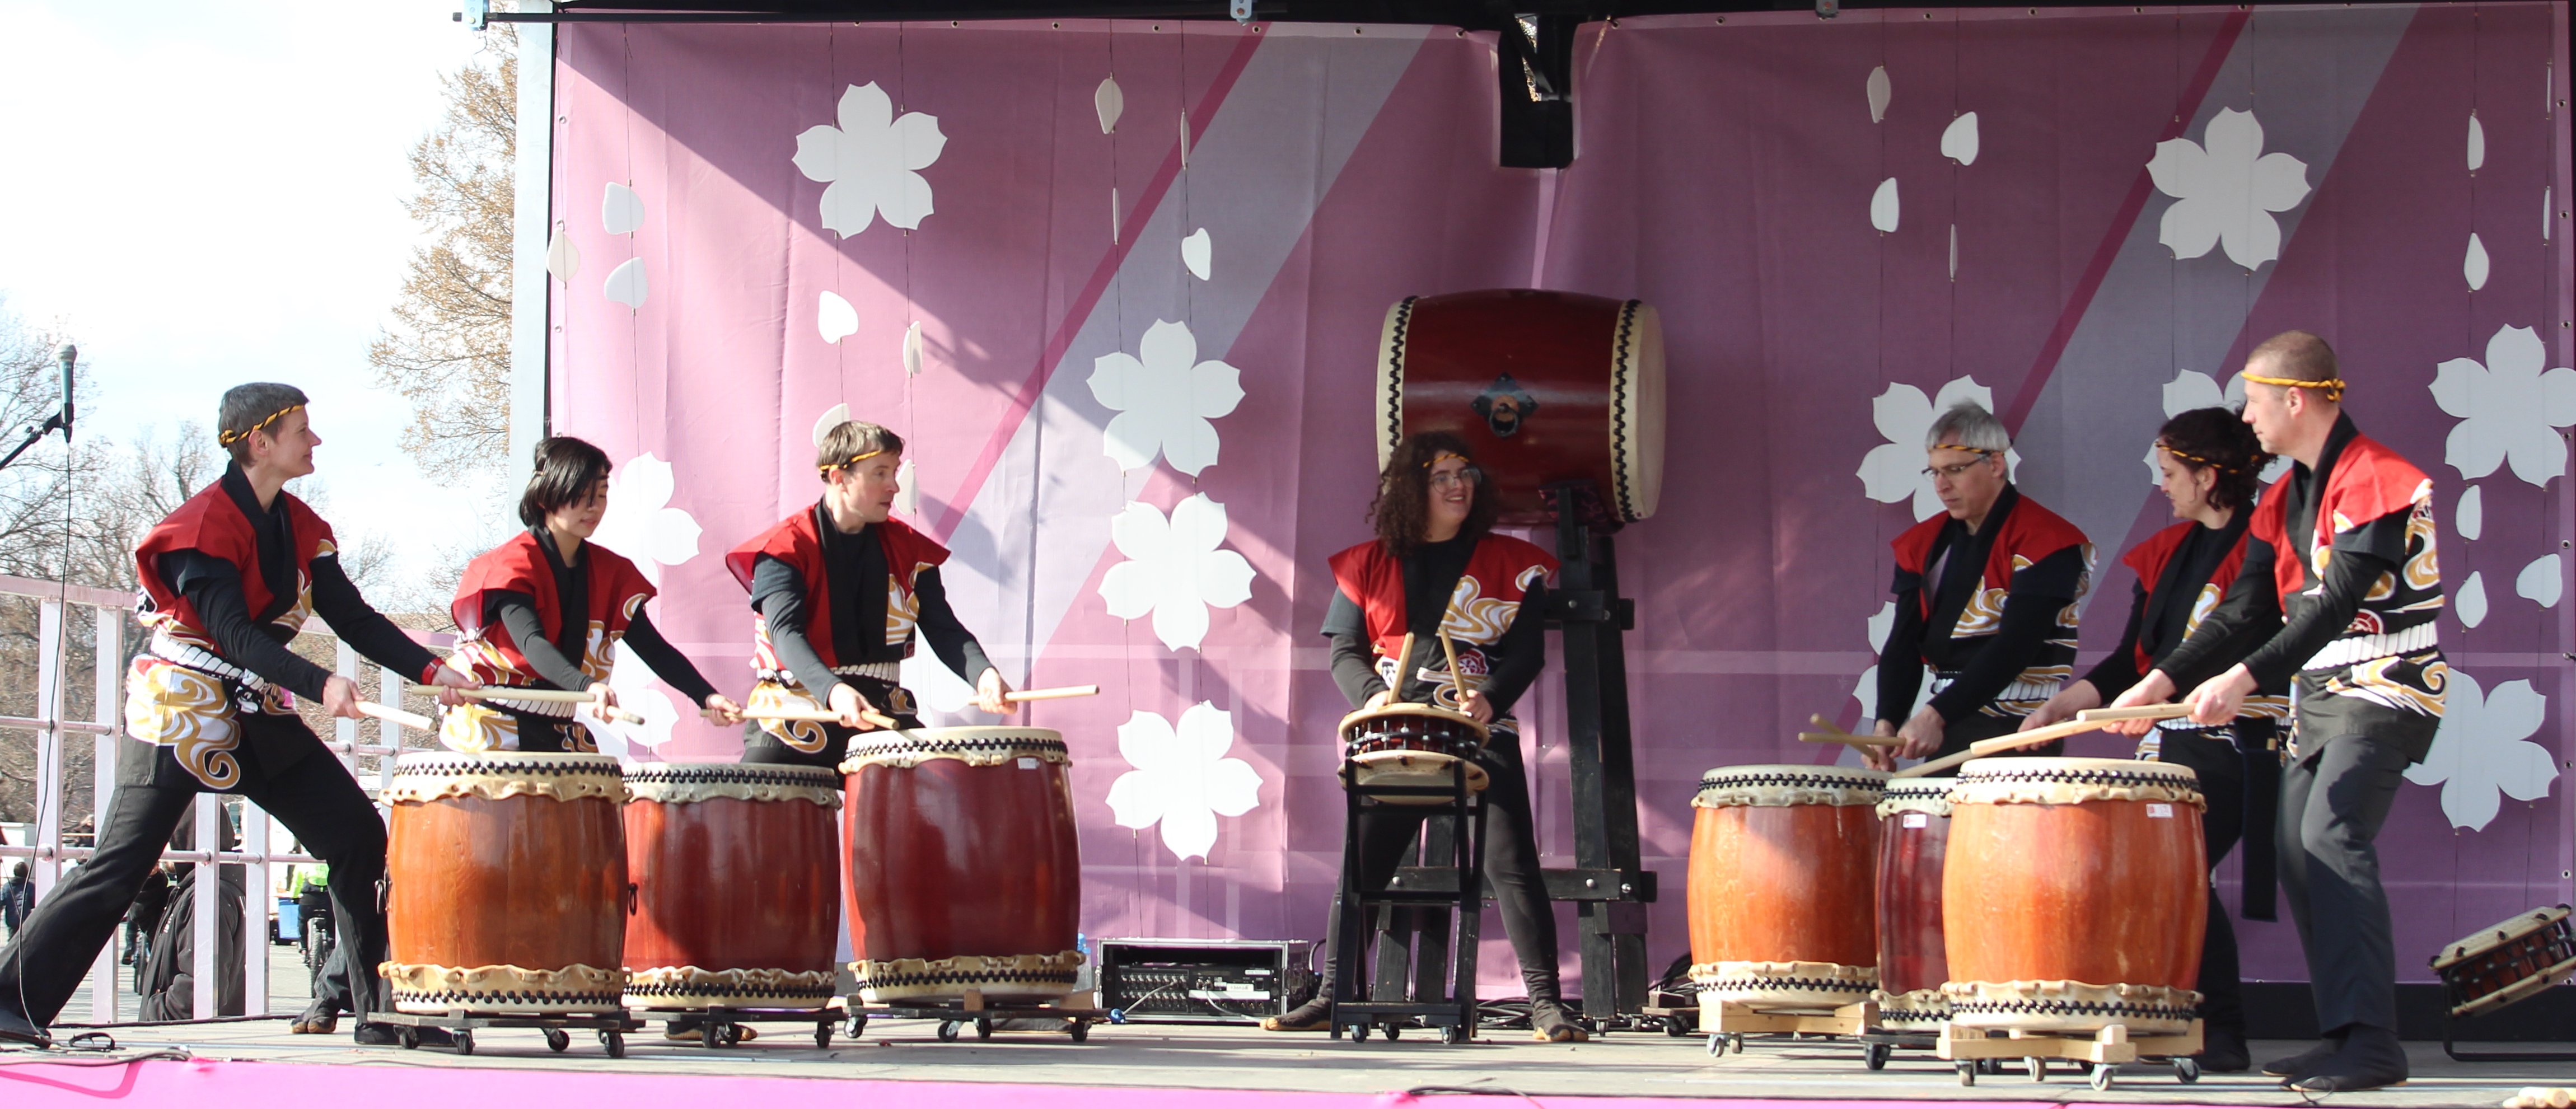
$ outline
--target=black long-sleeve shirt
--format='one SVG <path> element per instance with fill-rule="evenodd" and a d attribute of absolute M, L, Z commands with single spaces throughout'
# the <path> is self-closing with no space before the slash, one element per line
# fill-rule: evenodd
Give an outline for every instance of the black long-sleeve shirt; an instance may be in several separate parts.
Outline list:
<path fill-rule="evenodd" d="M 830 601 L 835 656 L 845 665 L 900 661 L 907 652 L 907 644 L 885 642 L 885 608 L 891 583 L 881 544 L 870 526 L 854 534 L 839 534 L 826 519 L 821 528 Z M 805 636 L 807 588 L 794 567 L 765 554 L 755 561 L 751 603 L 764 617 L 773 650 L 801 686 L 816 698 L 828 701 L 832 687 L 842 683 Z M 912 589 L 917 605 L 917 631 L 944 665 L 973 685 L 992 664 L 979 643 L 954 615 L 937 567 L 918 570 Z"/>
<path fill-rule="evenodd" d="M 1402 660 L 1397 672 L 1408 677 L 1444 652 L 1437 635 L 1451 596 L 1473 553 L 1476 540 L 1459 537 L 1445 542 L 1418 544 L 1400 560 L 1405 586 L 1407 630 L 1414 636 L 1414 658 Z M 1483 691 L 1498 720 L 1504 717 L 1541 671 L 1545 660 L 1543 609 L 1548 595 L 1544 582 L 1534 584 L 1525 592 L 1512 625 L 1496 643 L 1483 649 L 1490 665 Z M 1330 639 L 1330 669 L 1338 688 L 1355 708 L 1388 687 L 1377 669 L 1366 631 L 1365 614 L 1358 600 L 1336 590 L 1321 631 Z"/>
<path fill-rule="evenodd" d="M 484 620 L 502 626 L 543 687 L 574 691 L 585 689 L 591 683 L 577 661 L 587 651 L 589 544 L 580 545 L 572 562 L 566 565 L 551 534 L 541 527 L 532 529 L 554 580 L 560 638 L 548 641 L 532 594 L 500 589 L 484 595 Z M 701 707 L 715 691 L 689 659 L 661 637 L 646 615 L 639 610 L 628 624 L 623 639 L 657 675 Z"/>
<path fill-rule="evenodd" d="M 2201 592 L 2244 533 L 2250 521 L 2251 510 L 2239 510 L 2221 529 L 2195 524 L 2168 557 L 2157 582 L 2135 582 L 2130 612 L 2121 637 L 2110 653 L 2083 676 L 2108 703 L 2145 677 L 2138 660 L 2139 647 L 2144 646 L 2150 668 L 2163 666 L 2190 633 L 2192 611 Z M 2168 671 L 2180 688 L 2188 690 L 2214 674 L 2191 672 L 2179 674 Z"/>
<path fill-rule="evenodd" d="M 254 620 L 247 608 L 240 572 L 233 564 L 194 548 L 163 553 L 156 561 L 156 572 L 189 602 L 223 659 L 303 698 L 319 700 L 331 672 L 291 652 L 285 645 L 297 630 Z M 425 680 L 437 662 L 434 656 L 366 602 L 333 556 L 325 555 L 310 563 L 313 609 L 341 639 L 365 657 L 416 680 Z M 264 532 L 259 541 L 264 553 L 269 539 Z M 285 580 L 294 580 L 291 567 Z"/>
<path fill-rule="evenodd" d="M 1993 540 L 2018 497 L 2008 488 L 1976 533 L 1956 519 L 1948 521 L 1933 546 L 1926 569 L 1937 574 L 1930 617 L 1926 619 L 1921 592 L 1926 583 L 1900 569 L 1895 582 L 1895 621 L 1882 648 L 1878 676 L 1878 717 L 1902 726 L 1921 687 L 1926 663 L 1955 676 L 1928 704 L 1948 723 L 1955 723 L 2003 694 L 2059 633 L 2058 616 L 2078 595 L 2086 569 L 2081 547 L 2067 547 L 2013 574 L 1995 634 L 1959 639 L 1950 634 L 1963 610 L 1982 585 L 1982 575 Z"/>

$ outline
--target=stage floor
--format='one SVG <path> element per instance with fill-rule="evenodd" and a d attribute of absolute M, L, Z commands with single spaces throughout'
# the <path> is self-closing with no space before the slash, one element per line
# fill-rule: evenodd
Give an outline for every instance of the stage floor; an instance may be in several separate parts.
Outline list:
<path fill-rule="evenodd" d="M 156 1048 L 182 1049 L 195 1059 L 350 1068 L 381 1082 L 388 1068 L 439 1069 L 421 1081 L 459 1080 L 507 1089 L 500 1072 L 550 1072 L 540 1088 L 577 1075 L 641 1078 L 820 1079 L 1070 1087 L 1096 1096 L 1118 1088 L 1374 1095 L 1431 1087 L 1503 1095 L 1776 1100 L 2093 1102 L 2300 1105 L 2305 1100 L 2258 1075 L 2206 1075 L 2195 1085 L 2179 1084 L 2166 1064 L 2133 1064 L 2107 1094 L 2091 1091 L 2078 1069 L 2054 1069 L 2047 1082 L 2033 1082 L 2016 1062 L 1964 1089 L 1950 1065 L 1917 1052 L 1900 1052 L 1883 1072 L 1866 1071 L 1855 1046 L 1840 1041 L 1752 1042 L 1748 1054 L 1711 1058 L 1702 1038 L 1620 1033 L 1578 1045 L 1535 1044 L 1498 1030 L 1467 1046 L 1445 1046 L 1429 1035 L 1358 1043 L 1232 1027 L 1149 1025 L 1097 1026 L 1083 1045 L 1058 1032 L 997 1031 L 991 1043 L 978 1043 L 970 1027 L 958 1042 L 940 1042 L 935 1022 L 875 1020 L 862 1040 L 816 1050 L 810 1026 L 768 1024 L 760 1041 L 718 1051 L 664 1042 L 655 1030 L 628 1038 L 629 1057 L 610 1061 L 592 1033 L 576 1033 L 569 1053 L 552 1054 L 536 1030 L 485 1029 L 471 1058 L 436 1049 L 356 1048 L 346 1036 L 294 1036 L 275 1020 L 114 1030 L 121 1054 Z M 2414 1080 L 2406 1087 L 2349 1098 L 2386 1106 L 2496 1106 L 2522 1086 L 2576 1083 L 2576 1064 L 2462 1064 L 2447 1060 L 2437 1044 L 2413 1044 Z M 958 1109 L 957 1087 L 924 1085 L 922 1099 Z M 0 1075 L 27 1072 L 32 1053 L 0 1052 Z M 2257 1060 L 2287 1053 L 2305 1045 L 2263 1042 Z M 899 1086 L 876 1086 L 871 1101 L 902 1097 Z M 675 1096 L 695 1083 L 664 1083 Z"/>

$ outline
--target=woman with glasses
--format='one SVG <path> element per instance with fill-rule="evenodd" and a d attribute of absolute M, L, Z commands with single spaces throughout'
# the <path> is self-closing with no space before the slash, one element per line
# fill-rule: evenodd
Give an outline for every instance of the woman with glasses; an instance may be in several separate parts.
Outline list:
<path fill-rule="evenodd" d="M 1946 512 L 1909 529 L 1895 539 L 1895 621 L 1879 658 L 1876 734 L 1902 738 L 1901 747 L 1864 749 L 1871 766 L 1892 770 L 1897 757 L 1924 758 L 1964 751 L 1972 742 L 2012 733 L 2070 677 L 2077 646 L 2078 604 L 2089 584 L 2092 547 L 2077 527 L 2018 493 L 2008 475 L 2009 434 L 1995 416 L 1975 402 L 1960 402 L 1937 418 L 1927 436 L 1927 469 Z M 1916 708 L 1927 668 L 1932 674 L 1930 698 Z M 2025 754 L 2054 755 L 2062 742 L 2025 749 Z"/>
<path fill-rule="evenodd" d="M 1336 591 L 1325 620 L 1334 680 L 1354 708 L 1424 701 L 1465 714 L 1492 729 L 1478 761 L 1487 772 L 1484 874 L 1516 955 L 1531 1003 L 1534 1039 L 1561 1042 L 1587 1038 L 1561 1003 L 1555 922 L 1543 885 L 1528 787 L 1512 708 L 1544 663 L 1543 604 L 1557 561 L 1539 546 L 1491 532 L 1499 508 L 1491 498 L 1478 496 L 1482 477 L 1464 440 L 1448 433 L 1425 433 L 1404 439 L 1387 462 L 1371 512 L 1377 538 L 1331 556 Z M 1360 888 L 1384 888 L 1423 825 L 1424 813 L 1401 805 L 1364 808 L 1358 838 Z M 1271 1031 L 1326 1030 L 1334 989 L 1329 955 L 1324 979 L 1314 1000 L 1263 1024 Z M 1440 634 L 1444 629 L 1456 649 L 1456 695 Z M 1411 657 L 1397 658 L 1410 634 Z"/>

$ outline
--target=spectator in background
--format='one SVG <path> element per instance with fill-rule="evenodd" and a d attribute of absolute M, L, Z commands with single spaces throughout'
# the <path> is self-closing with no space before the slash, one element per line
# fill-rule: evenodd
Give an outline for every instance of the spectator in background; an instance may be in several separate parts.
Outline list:
<path fill-rule="evenodd" d="M 7 932 L 13 937 L 23 921 L 32 913 L 35 900 L 35 890 L 28 863 L 20 861 L 14 864 L 11 875 L 5 885 L 0 885 L 0 923 L 5 923 Z"/>
<path fill-rule="evenodd" d="M 138 951 L 143 950 L 158 926 L 170 900 L 172 882 L 168 864 L 162 864 L 148 872 L 141 887 L 133 901 L 127 917 L 125 950 L 120 959 L 120 964 L 133 965 Z"/>

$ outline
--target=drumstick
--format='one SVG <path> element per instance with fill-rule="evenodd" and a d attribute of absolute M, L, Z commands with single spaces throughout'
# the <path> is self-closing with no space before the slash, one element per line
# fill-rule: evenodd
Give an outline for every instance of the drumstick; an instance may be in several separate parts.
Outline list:
<path fill-rule="evenodd" d="M 1901 746 L 1904 741 L 1898 737 L 1886 737 L 1835 731 L 1831 732 L 1802 732 L 1797 735 L 1801 742 L 1814 743 L 1842 743 L 1860 747 L 1886 747 Z"/>
<path fill-rule="evenodd" d="M 2122 708 L 2100 708 L 2080 711 L 2075 719 L 2083 721 L 2110 722 L 2144 719 L 2155 720 L 2173 719 L 2188 716 L 2191 711 L 2190 706 L 2178 704 L 2157 704 Z"/>
<path fill-rule="evenodd" d="M 1464 706 L 1462 681 L 1458 665 L 1454 643 L 1446 630 L 1444 614 L 1444 625 L 1438 632 L 1446 659 L 1450 690 L 1454 703 Z"/>
<path fill-rule="evenodd" d="M 1097 695 L 1100 691 L 1099 685 L 1084 685 L 1017 691 L 1005 694 L 1003 700 L 1014 703 L 1029 701 L 1059 699 Z"/>
<path fill-rule="evenodd" d="M 419 731 L 435 731 L 435 725 L 428 717 L 370 702 L 358 701 L 355 708 L 361 715 L 390 722 Z"/>
<path fill-rule="evenodd" d="M 1970 760 L 2079 734 L 2103 729 L 2110 721 L 2079 719 L 1973 743 L 1968 750 L 1920 764 L 1894 773 L 1891 778 L 1921 777 L 1953 767 Z"/>
<path fill-rule="evenodd" d="M 618 706 L 600 706 L 597 697 L 589 692 L 509 687 L 484 686 L 456 688 L 458 695 L 481 700 L 504 699 L 538 703 L 567 703 L 599 706 L 594 709 L 596 714 L 610 721 L 640 725 L 645 722 L 642 715 Z M 409 686 L 409 692 L 433 696 L 443 687 L 416 685 Z"/>
<path fill-rule="evenodd" d="M 1389 694 L 1389 701 L 1400 702 L 1404 700 L 1404 687 L 1409 679 L 1412 668 L 1411 660 L 1415 639 L 1414 633 L 1408 631 L 1403 638 L 1397 655 L 1398 669 L 1396 680 Z"/>

